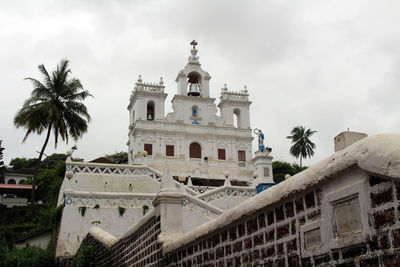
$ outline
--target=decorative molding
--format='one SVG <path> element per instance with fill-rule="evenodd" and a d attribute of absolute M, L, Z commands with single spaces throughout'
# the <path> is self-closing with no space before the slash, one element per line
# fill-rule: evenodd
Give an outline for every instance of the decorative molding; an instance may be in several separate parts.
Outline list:
<path fill-rule="evenodd" d="M 93 163 L 75 162 L 66 162 L 66 171 L 71 171 L 74 173 L 79 173 L 102 174 L 125 175 L 144 175 L 157 180 L 160 181 L 161 173 L 153 169 L 146 166 L 134 165 L 110 164 Z"/>

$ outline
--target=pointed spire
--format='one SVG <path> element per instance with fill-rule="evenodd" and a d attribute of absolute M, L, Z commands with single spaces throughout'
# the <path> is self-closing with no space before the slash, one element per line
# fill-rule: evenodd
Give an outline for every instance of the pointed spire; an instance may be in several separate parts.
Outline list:
<path fill-rule="evenodd" d="M 137 81 L 139 84 L 142 83 L 142 79 L 140 74 L 139 77 Z"/>
<path fill-rule="evenodd" d="M 193 186 L 191 176 L 188 176 L 188 179 L 187 186 Z"/>
<path fill-rule="evenodd" d="M 228 90 L 227 84 L 225 83 L 223 88 L 221 88 L 222 93 L 223 92 L 227 92 Z"/>
<path fill-rule="evenodd" d="M 243 91 L 243 93 L 247 94 L 248 92 L 247 86 L 245 84 Z"/>
<path fill-rule="evenodd" d="M 160 77 L 159 85 L 163 86 L 162 85 L 164 84 L 163 79 L 164 78 Z"/>

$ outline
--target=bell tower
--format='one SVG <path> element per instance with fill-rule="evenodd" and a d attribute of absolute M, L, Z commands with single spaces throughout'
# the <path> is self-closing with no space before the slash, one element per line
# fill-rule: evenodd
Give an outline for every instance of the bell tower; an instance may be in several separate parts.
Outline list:
<path fill-rule="evenodd" d="M 185 68 L 179 72 L 176 79 L 177 87 L 177 93 L 180 95 L 202 97 L 209 98 L 209 81 L 211 77 L 209 73 L 201 69 L 201 65 L 199 62 L 199 56 L 197 56 L 198 51 L 196 48 L 197 43 L 194 39 L 190 44 L 194 47 L 191 50 L 191 54 L 188 59 L 188 62 Z"/>

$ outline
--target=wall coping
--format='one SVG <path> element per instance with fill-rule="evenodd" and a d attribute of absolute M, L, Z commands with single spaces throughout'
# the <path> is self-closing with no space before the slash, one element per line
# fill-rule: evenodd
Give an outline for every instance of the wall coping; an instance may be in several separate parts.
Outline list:
<path fill-rule="evenodd" d="M 248 215 L 253 214 L 264 208 L 292 195 L 297 192 L 306 190 L 308 188 L 330 179 L 336 174 L 354 165 L 370 173 L 396 179 L 400 179 L 400 155 L 399 151 L 400 143 L 400 134 L 377 134 L 363 139 L 323 160 L 304 171 L 295 175 L 284 181 L 243 202 L 232 209 L 225 212 L 216 218 L 199 226 L 192 231 L 185 234 L 180 238 L 171 243 L 164 245 L 164 253 L 168 253 L 185 246 L 199 238 L 210 233 L 224 228 L 234 222 Z"/>
<path fill-rule="evenodd" d="M 101 198 L 130 198 L 134 197 L 139 198 L 154 198 L 156 195 L 156 193 L 133 193 L 113 192 L 99 192 L 79 191 L 65 190 L 64 193 L 66 196 L 79 197 Z"/>
<path fill-rule="evenodd" d="M 105 246 L 109 248 L 116 243 L 119 239 L 107 232 L 98 227 L 94 226 L 89 230 L 89 234 L 98 241 L 105 245 Z"/>
<path fill-rule="evenodd" d="M 204 208 L 218 215 L 223 213 L 225 211 L 221 209 L 202 200 L 196 197 L 195 197 L 188 195 L 187 194 L 187 198 L 190 202 L 191 201 L 199 206 Z"/>

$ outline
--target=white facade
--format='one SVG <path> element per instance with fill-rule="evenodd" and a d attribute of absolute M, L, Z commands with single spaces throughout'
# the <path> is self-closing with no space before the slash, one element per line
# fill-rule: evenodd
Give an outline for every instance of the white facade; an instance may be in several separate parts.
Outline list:
<path fill-rule="evenodd" d="M 209 73 L 203 70 L 198 60 L 197 49 L 192 49 L 186 67 L 178 73 L 176 80 L 177 86 L 177 93 L 172 100 L 173 113 L 164 114 L 165 96 L 162 78 L 158 84 L 144 83 L 140 76 L 131 96 L 128 108 L 130 116 L 129 138 L 128 145 L 129 163 L 144 163 L 160 171 L 167 167 L 171 170 L 173 176 L 187 176 L 210 179 L 224 179 L 224 172 L 228 171 L 232 179 L 251 182 L 253 169 L 252 160 L 252 141 L 249 110 L 250 104 L 248 92 L 246 88 L 238 92 L 230 92 L 226 87 L 222 88 L 218 108 L 215 103 L 216 99 L 210 97 L 209 81 L 211 77 Z M 194 149 L 199 145 L 201 152 L 191 156 L 190 150 L 193 143 Z M 143 158 L 143 151 L 149 152 L 147 156 Z M 221 116 L 216 115 L 219 107 Z"/>

